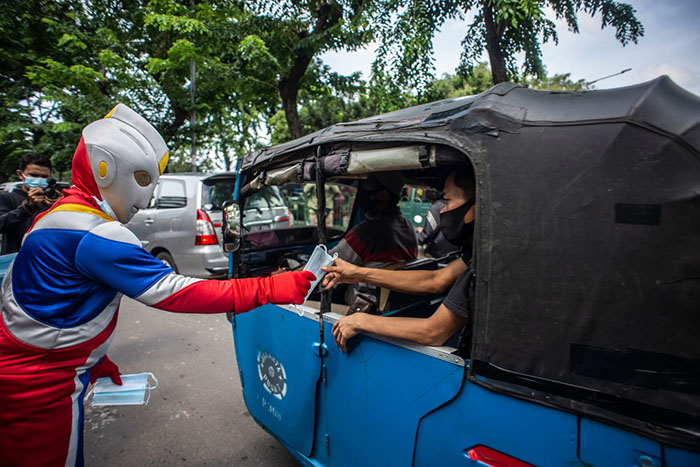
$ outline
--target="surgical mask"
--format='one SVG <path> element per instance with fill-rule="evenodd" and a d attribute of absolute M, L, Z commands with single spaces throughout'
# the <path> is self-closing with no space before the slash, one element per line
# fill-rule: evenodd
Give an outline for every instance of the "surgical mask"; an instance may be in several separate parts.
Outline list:
<path fill-rule="evenodd" d="M 46 178 L 38 177 L 25 176 L 24 183 L 27 188 L 37 188 L 35 187 L 44 188 L 48 188 L 48 181 Z"/>
<path fill-rule="evenodd" d="M 104 213 L 108 215 L 114 219 L 117 219 L 117 217 L 113 210 L 107 201 L 98 199 L 95 195 L 93 198 L 97 203 L 100 208 Z"/>
<path fill-rule="evenodd" d="M 445 238 L 454 245 L 459 246 L 466 246 L 470 244 L 473 238 L 474 226 L 474 222 L 464 223 L 464 217 L 470 208 L 474 205 L 474 201 L 470 200 L 461 206 L 445 212 L 440 212 L 440 219 L 441 229 Z"/>
<path fill-rule="evenodd" d="M 91 406 L 126 405 L 146 405 L 150 398 L 150 391 L 158 387 L 158 381 L 152 373 L 139 373 L 141 374 L 121 375 L 122 385 L 117 385 L 108 377 L 98 378 L 95 382 L 91 392 L 92 396 Z M 149 376 L 154 380 L 155 384 L 150 386 L 149 380 Z"/>
<path fill-rule="evenodd" d="M 330 266 L 338 256 L 337 253 L 331 256 L 327 253 L 327 247 L 324 245 L 317 245 L 304 268 L 305 271 L 311 271 L 316 276 L 316 280 L 311 281 L 311 285 L 306 297 L 307 300 L 318 283 L 326 273 L 321 268 L 325 266 Z"/>

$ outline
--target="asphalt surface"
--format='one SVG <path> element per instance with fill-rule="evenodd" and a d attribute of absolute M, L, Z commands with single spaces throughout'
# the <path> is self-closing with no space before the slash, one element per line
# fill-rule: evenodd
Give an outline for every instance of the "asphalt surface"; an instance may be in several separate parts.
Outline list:
<path fill-rule="evenodd" d="M 298 466 L 296 460 L 252 419 L 244 404 L 237 368 L 230 324 L 223 315 L 202 315 L 169 313 L 147 307 L 124 297 L 115 336 L 108 353 L 123 374 L 153 372 L 160 384 L 152 393 L 147 406 L 91 407 L 85 402 L 84 451 L 86 466 L 203 465 L 270 466 Z"/>

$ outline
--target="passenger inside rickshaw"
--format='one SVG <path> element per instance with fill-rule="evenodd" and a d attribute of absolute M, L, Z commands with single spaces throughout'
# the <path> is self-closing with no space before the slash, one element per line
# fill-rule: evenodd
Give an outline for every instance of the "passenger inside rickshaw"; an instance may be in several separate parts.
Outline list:
<path fill-rule="evenodd" d="M 368 175 L 357 197 L 358 204 L 364 213 L 364 220 L 354 225 L 333 248 L 328 253 L 354 265 L 377 268 L 393 264 L 410 262 L 416 259 L 418 248 L 416 236 L 413 226 L 402 214 L 398 206 L 404 182 L 401 172 L 379 172 Z M 356 283 L 349 286 L 345 296 L 346 302 L 353 311 L 366 310 L 370 306 L 376 309 L 380 298 L 379 289 L 372 285 Z"/>
<path fill-rule="evenodd" d="M 450 171 L 445 181 L 443 192 L 445 203 L 441 216 L 446 238 L 462 248 L 462 256 L 443 268 L 432 270 L 398 270 L 362 268 L 338 259 L 333 266 L 324 269 L 327 273 L 322 285 L 329 288 L 339 283 L 363 282 L 406 294 L 440 294 L 450 289 L 442 304 L 428 315 L 404 314 L 393 306 L 389 316 L 376 316 L 365 313 L 350 314 L 335 323 L 333 333 L 339 347 L 345 351 L 347 340 L 364 331 L 388 337 L 403 339 L 426 345 L 442 345 L 460 330 L 467 329 L 470 313 L 470 282 L 473 276 L 469 267 L 471 258 L 475 211 L 474 202 L 474 175 L 468 167 Z M 459 352 L 464 355 L 468 346 L 469 332 L 464 332 Z M 420 307 L 418 311 L 430 311 L 428 307 Z M 406 310 L 416 311 L 416 306 L 411 306 Z M 429 302 L 435 304 L 436 300 Z"/>
<path fill-rule="evenodd" d="M 366 316 L 353 318 L 355 311 L 368 311 L 373 318 L 393 317 L 386 325 L 404 324 L 403 320 L 408 318 L 413 326 L 420 324 L 412 333 L 398 335 L 380 328 L 369 332 L 431 345 L 442 345 L 466 324 L 466 319 L 437 319 L 453 316 L 436 313 L 450 288 L 467 269 L 466 262 L 471 255 L 471 235 L 474 216 L 473 201 L 474 186 L 472 169 L 465 167 L 456 171 L 448 169 L 431 169 L 405 172 L 412 186 L 434 186 L 441 188 L 440 180 L 447 178 L 444 191 L 446 206 L 448 224 L 454 231 L 454 235 L 447 235 L 463 249 L 462 257 L 454 255 L 444 258 L 422 258 L 411 261 L 387 261 L 380 264 L 381 268 L 363 268 L 339 259 L 324 282 L 331 290 L 331 310 L 347 317 L 340 320 L 336 327 L 346 338 L 338 343 L 344 348 L 344 342 L 362 329 L 354 323 L 363 320 Z M 278 271 L 303 268 L 310 252 L 319 241 L 317 226 L 309 225 L 297 218 L 289 229 L 276 229 L 274 245 L 267 244 L 263 249 L 252 244 L 254 252 L 248 253 L 243 265 L 247 270 L 244 274 L 257 275 L 273 274 Z M 349 231 L 347 227 L 360 225 L 367 216 L 360 202 L 367 180 L 336 179 L 325 182 L 338 186 L 348 196 L 348 213 L 342 224 L 338 223 L 326 227 L 328 244 L 332 251 Z M 363 300 L 352 302 L 353 295 L 347 293 L 347 284 L 358 282 L 375 284 L 380 290 L 377 298 L 365 308 L 355 309 Z M 314 309 L 320 309 L 320 290 L 316 289 L 305 305 Z M 456 216 L 465 227 L 451 225 L 449 219 Z M 376 181 L 369 184 L 369 193 L 376 189 Z M 456 348 L 456 339 L 452 338 L 449 345 Z M 446 172 L 456 172 L 446 177 Z M 445 332 L 454 330 L 444 337 Z M 422 320 L 414 322 L 414 317 Z"/>

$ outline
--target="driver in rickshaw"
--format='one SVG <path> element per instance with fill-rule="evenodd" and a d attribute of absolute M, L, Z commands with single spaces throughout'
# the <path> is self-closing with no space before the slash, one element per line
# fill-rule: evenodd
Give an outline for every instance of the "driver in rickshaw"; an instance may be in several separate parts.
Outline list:
<path fill-rule="evenodd" d="M 401 213 L 398 204 L 404 183 L 403 178 L 399 172 L 379 172 L 369 175 L 358 195 L 358 202 L 365 214 L 366 219 L 351 229 L 329 253 L 338 253 L 339 258 L 352 264 L 377 267 L 384 264 L 415 260 L 417 256 L 417 240 L 412 226 Z"/>
<path fill-rule="evenodd" d="M 445 180 L 443 191 L 445 205 L 441 213 L 441 221 L 444 234 L 448 241 L 462 248 L 462 256 L 441 269 L 432 271 L 422 270 L 389 270 L 360 267 L 338 258 L 334 264 L 322 269 L 327 273 L 321 284 L 327 289 L 338 283 L 350 283 L 363 282 L 403 293 L 420 294 L 440 294 L 451 288 L 444 301 L 429 318 L 389 317 L 358 313 L 343 317 L 334 324 L 332 331 L 337 344 L 342 351 L 346 351 L 346 342 L 361 331 L 370 332 L 387 337 L 403 339 L 426 345 L 442 345 L 455 333 L 469 324 L 470 318 L 469 282 L 471 275 L 469 269 L 471 257 L 475 213 L 474 198 L 474 178 L 470 169 L 458 169 L 451 172 Z"/>

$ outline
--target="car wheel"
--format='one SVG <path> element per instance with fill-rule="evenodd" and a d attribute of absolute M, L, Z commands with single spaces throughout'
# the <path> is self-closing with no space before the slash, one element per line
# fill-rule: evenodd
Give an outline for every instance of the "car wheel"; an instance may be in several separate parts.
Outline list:
<path fill-rule="evenodd" d="M 162 251 L 164 252 L 159 252 L 156 256 L 157 260 L 158 259 L 166 265 L 173 269 L 173 270 L 176 274 L 178 271 L 174 261 L 172 257 L 169 253 Z"/>

